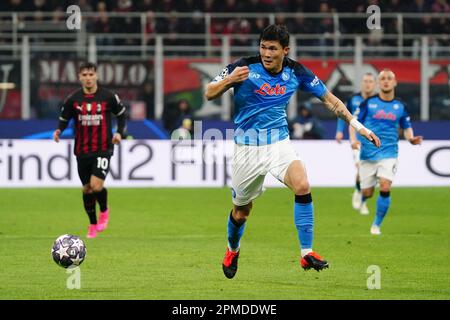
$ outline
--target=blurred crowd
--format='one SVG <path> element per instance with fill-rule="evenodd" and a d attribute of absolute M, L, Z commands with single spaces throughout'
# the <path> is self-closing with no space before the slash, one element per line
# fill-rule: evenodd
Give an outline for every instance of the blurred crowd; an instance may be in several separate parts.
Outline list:
<path fill-rule="evenodd" d="M 139 12 L 149 11 L 160 12 L 169 12 L 173 11 L 182 12 L 250 12 L 254 13 L 263 12 L 320 12 L 322 4 L 327 4 L 329 12 L 364 12 L 369 5 L 379 5 L 383 12 L 450 12 L 450 6 L 449 1 L 445 0 L 325 0 L 314 1 L 302 0 L 248 0 L 244 1 L 232 0 L 80 0 L 76 1 L 70 0 L 1 0 L 0 5 L 1 11 L 52 11 L 60 9 L 62 10 L 72 4 L 76 4 L 85 12 L 97 10 L 100 3 L 104 4 L 106 10 L 116 12 L 130 11 Z"/>
<path fill-rule="evenodd" d="M 147 0 L 36 0 L 0 0 L 0 12 L 33 12 L 25 19 L 37 22 L 56 22 L 65 20 L 65 9 L 72 4 L 77 4 L 83 12 L 94 12 L 95 16 L 85 19 L 88 31 L 99 35 L 107 33 L 132 34 L 140 35 L 144 28 L 148 46 L 154 44 L 156 34 L 165 34 L 164 45 L 203 46 L 206 40 L 201 36 L 209 32 L 211 36 L 211 43 L 216 46 L 221 46 L 221 35 L 231 35 L 231 44 L 235 46 L 257 46 L 257 37 L 250 35 L 257 35 L 270 22 L 267 15 L 248 17 L 222 18 L 214 16 L 211 20 L 210 30 L 206 30 L 204 13 L 276 13 L 275 20 L 277 24 L 286 24 L 291 33 L 300 34 L 310 34 L 311 38 L 305 37 L 297 44 L 304 46 L 334 46 L 334 35 L 367 34 L 366 43 L 372 46 L 397 45 L 397 38 L 384 36 L 400 32 L 397 17 L 381 18 L 382 30 L 369 30 L 366 26 L 366 18 L 344 17 L 339 18 L 339 30 L 335 30 L 332 13 L 360 13 L 365 15 L 367 8 L 371 5 L 378 5 L 383 13 L 450 13 L 450 0 L 321 0 L 317 1 L 305 0 Z M 421 18 L 413 18 L 405 17 L 401 27 L 404 34 L 437 34 L 442 35 L 431 39 L 431 45 L 442 46 L 450 46 L 450 19 L 443 17 L 433 17 L 425 15 Z M 143 39 L 138 36 L 119 39 L 115 38 L 97 36 L 98 45 L 139 45 Z M 107 13 L 126 13 L 128 12 L 146 13 L 146 23 L 142 27 L 140 16 L 128 17 L 121 16 L 111 17 Z M 341 45 L 351 44 L 353 40 L 350 36 L 339 39 Z M 301 13 L 323 13 L 323 17 L 306 17 Z M 192 13 L 187 17 L 180 17 L 173 13 Z M 294 17 L 287 17 L 281 13 L 299 13 Z M 406 39 L 404 45 L 409 46 L 413 45 L 413 41 Z M 33 32 L 33 26 L 29 30 L 20 30 L 24 32 Z M 167 13 L 163 18 L 158 13 Z M 190 34 L 184 38 L 179 36 L 184 34 Z M 43 15 L 48 11 L 51 15 Z"/>
<path fill-rule="evenodd" d="M 36 20 L 47 19 L 57 20 L 64 16 L 66 8 L 72 4 L 77 4 L 83 12 L 95 12 L 99 14 L 89 24 L 90 31 L 98 33 L 124 33 L 141 32 L 140 18 L 122 18 L 113 21 L 105 13 L 147 12 L 147 23 L 146 28 L 147 34 L 158 33 L 205 33 L 205 25 L 201 13 L 275 13 L 279 12 L 298 13 L 321 13 L 328 14 L 336 12 L 365 13 L 368 6 L 373 5 L 378 5 L 383 13 L 450 13 L 450 0 L 321 0 L 317 1 L 305 0 L 249 0 L 245 1 L 233 0 L 90 0 L 0 0 L 0 11 L 29 12 L 34 12 Z M 213 19 L 210 32 L 221 34 L 259 34 L 262 27 L 269 22 L 263 18 L 228 18 L 224 19 Z M 282 15 L 276 15 L 277 23 L 285 23 L 293 33 L 304 33 L 321 34 L 334 31 L 333 20 L 331 15 L 319 19 L 305 18 L 300 14 L 295 18 L 286 18 Z M 444 18 L 438 19 L 425 17 L 421 20 L 413 19 L 405 19 L 403 27 L 405 33 L 450 33 L 449 20 Z M 339 33 L 355 33 L 368 32 L 361 25 L 365 26 L 365 19 L 341 18 Z M 397 26 L 396 19 L 382 19 L 384 29 L 392 33 L 397 32 Z M 153 16 L 160 12 L 167 13 L 193 13 L 189 18 L 179 18 L 174 15 L 162 18 Z M 41 12 L 53 12 L 52 18 L 42 18 Z M 250 41 L 244 38 L 238 41 Z"/>

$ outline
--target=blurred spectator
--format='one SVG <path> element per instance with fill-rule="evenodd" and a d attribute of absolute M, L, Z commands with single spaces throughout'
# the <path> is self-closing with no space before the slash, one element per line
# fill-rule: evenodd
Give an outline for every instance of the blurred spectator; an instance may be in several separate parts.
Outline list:
<path fill-rule="evenodd" d="M 450 4 L 446 1 L 448 0 L 435 0 L 431 7 L 431 11 L 437 13 L 450 13 Z"/>
<path fill-rule="evenodd" d="M 46 0 L 33 0 L 31 7 L 31 10 L 34 11 L 52 11 L 53 9 L 47 2 Z"/>
<path fill-rule="evenodd" d="M 81 12 L 92 12 L 94 11 L 92 5 L 87 1 L 89 0 L 78 0 L 78 4 L 77 4 L 80 8 Z"/>
<path fill-rule="evenodd" d="M 241 8 L 240 1 L 236 0 L 221 0 L 223 1 L 219 1 L 219 5 L 218 9 L 220 12 L 231 13 L 236 12 L 240 12 Z"/>
<path fill-rule="evenodd" d="M 115 18 L 112 21 L 111 20 L 114 32 L 123 33 L 138 33 L 140 30 L 140 22 L 139 18 L 126 16 L 119 16 L 121 17 Z M 136 12 L 132 0 L 117 0 L 116 7 L 112 10 L 118 13 L 125 13 Z M 126 45 L 134 45 L 136 42 L 134 38 L 128 37 L 123 41 L 121 41 L 121 44 Z"/>
<path fill-rule="evenodd" d="M 97 16 L 94 21 L 93 26 L 93 32 L 102 34 L 111 33 L 111 26 L 109 18 L 107 14 L 107 10 L 106 3 L 102 1 L 97 3 Z M 107 36 L 103 37 L 100 35 L 96 36 L 97 45 L 113 45 L 114 43 L 113 38 Z"/>
<path fill-rule="evenodd" d="M 431 12 L 431 8 L 425 0 L 414 0 L 407 9 L 407 11 L 417 13 Z"/>
<path fill-rule="evenodd" d="M 152 120 L 156 119 L 155 118 L 155 113 L 154 102 L 155 96 L 154 92 L 153 79 L 148 79 L 150 80 L 145 83 L 141 99 L 145 102 L 146 106 L 146 118 Z"/>
<path fill-rule="evenodd" d="M 211 26 L 211 41 L 212 45 L 217 46 L 221 46 L 222 44 L 222 35 L 227 35 L 231 34 L 231 30 L 228 28 L 228 24 L 226 22 L 227 19 L 215 18 L 217 19 L 212 19 Z"/>
<path fill-rule="evenodd" d="M 178 33 L 180 33 L 182 29 L 180 21 L 178 17 L 174 14 L 176 12 L 171 12 L 173 13 L 168 17 L 170 18 L 165 19 L 165 22 L 160 24 L 158 22 L 158 32 L 161 33 L 165 33 L 164 41 L 164 45 L 173 46 L 179 45 L 182 44 L 179 38 Z"/>
<path fill-rule="evenodd" d="M 385 10 L 386 12 L 395 13 L 404 12 L 406 11 L 405 6 L 402 2 L 401 0 L 390 0 L 390 3 L 385 6 Z"/>
<path fill-rule="evenodd" d="M 322 124 L 319 119 L 314 116 L 311 109 L 312 109 L 310 104 L 302 104 L 299 110 L 299 114 L 290 125 L 291 135 L 292 139 L 322 139 L 324 135 L 324 129 Z"/>
<path fill-rule="evenodd" d="M 9 0 L 9 5 L 6 6 L 6 10 L 8 11 L 17 12 L 28 11 L 31 9 L 29 5 L 27 4 L 25 0 Z M 2 0 L 3 3 L 4 0 Z"/>
<path fill-rule="evenodd" d="M 157 11 L 167 12 L 171 12 L 176 10 L 176 8 L 172 0 L 160 0 L 161 3 L 159 7 L 160 10 Z"/>
<path fill-rule="evenodd" d="M 200 11 L 202 6 L 201 1 L 202 0 L 177 0 L 176 3 L 176 10 L 180 12 L 191 12 Z"/>
<path fill-rule="evenodd" d="M 204 0 L 203 2 L 202 11 L 206 13 L 211 13 L 215 12 L 215 6 L 214 8 L 215 2 L 214 0 Z"/>
<path fill-rule="evenodd" d="M 169 133 L 173 138 L 185 138 L 191 135 L 193 128 L 193 124 L 192 120 L 191 109 L 188 101 L 184 99 L 181 99 L 174 104 L 170 104 L 165 107 L 163 114 L 163 123 L 164 127 Z"/>
<path fill-rule="evenodd" d="M 141 12 L 154 11 L 156 8 L 156 1 L 154 0 L 141 0 L 143 1 L 139 1 L 139 3 L 137 7 L 138 11 Z"/>
<path fill-rule="evenodd" d="M 233 37 L 231 42 L 233 46 L 239 47 L 240 46 L 251 46 L 251 39 L 249 36 L 251 29 L 250 23 L 247 19 L 237 18 L 238 19 L 229 20 L 227 28 L 230 30 Z M 247 54 L 247 53 L 237 52 L 234 54 L 238 55 Z"/>
<path fill-rule="evenodd" d="M 146 41 L 147 45 L 154 45 L 155 43 L 155 38 L 154 38 L 156 31 L 156 21 L 154 17 L 154 12 L 152 11 L 147 11 L 146 24 L 145 28 L 146 36 Z"/>
<path fill-rule="evenodd" d="M 59 6 L 55 8 L 52 13 L 52 17 L 51 20 L 53 24 L 57 24 L 62 23 L 66 20 L 66 14 L 64 10 L 61 6 Z"/>
<path fill-rule="evenodd" d="M 319 13 L 327 15 L 320 19 L 320 24 L 319 22 L 318 30 L 321 35 L 318 40 L 318 44 L 322 50 L 321 55 L 324 56 L 331 54 L 330 52 L 325 50 L 325 49 L 330 47 L 334 44 L 333 40 L 334 36 L 334 25 L 333 20 L 331 14 L 331 10 L 327 2 L 321 2 L 320 5 Z"/>
<path fill-rule="evenodd" d="M 244 12 L 254 13 L 263 12 L 268 12 L 270 11 L 270 7 L 261 5 L 259 0 L 249 0 L 247 1 L 243 1 L 243 6 L 242 4 L 241 10 Z M 260 33 L 260 31 L 259 31 L 255 33 Z M 264 29 L 259 29 L 262 30 Z"/>

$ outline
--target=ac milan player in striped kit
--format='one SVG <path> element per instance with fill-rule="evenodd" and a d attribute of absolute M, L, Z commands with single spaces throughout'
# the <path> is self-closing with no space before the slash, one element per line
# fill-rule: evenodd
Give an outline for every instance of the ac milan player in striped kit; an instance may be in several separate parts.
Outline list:
<path fill-rule="evenodd" d="M 89 217 L 90 222 L 87 238 L 95 238 L 98 231 L 102 231 L 107 227 L 109 219 L 109 209 L 107 203 L 107 191 L 103 185 L 108 172 L 110 159 L 113 154 L 113 144 L 119 144 L 124 134 L 126 123 L 126 109 L 117 95 L 97 84 L 96 65 L 88 62 L 82 64 L 79 69 L 79 78 L 82 87 L 69 95 L 62 104 L 58 128 L 53 135 L 54 141 L 59 142 L 60 134 L 68 125 L 70 118 L 75 120 L 75 141 L 74 152 L 77 159 L 78 173 L 83 186 L 83 200 L 85 209 Z M 117 117 L 117 131 L 113 136 L 111 118 L 112 113 Z M 96 207 L 96 200 L 100 205 L 100 215 L 97 222 Z"/>

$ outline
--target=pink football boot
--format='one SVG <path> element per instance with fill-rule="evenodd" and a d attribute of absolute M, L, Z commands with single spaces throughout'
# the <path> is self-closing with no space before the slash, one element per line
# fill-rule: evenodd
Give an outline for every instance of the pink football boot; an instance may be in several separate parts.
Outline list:
<path fill-rule="evenodd" d="M 109 219 L 109 207 L 106 211 L 102 212 L 100 212 L 99 220 L 97 224 L 97 231 L 102 232 L 100 231 L 104 231 L 107 228 Z"/>
<path fill-rule="evenodd" d="M 94 224 L 90 224 L 88 230 L 87 238 L 95 238 L 97 235 L 97 229 L 98 225 Z"/>

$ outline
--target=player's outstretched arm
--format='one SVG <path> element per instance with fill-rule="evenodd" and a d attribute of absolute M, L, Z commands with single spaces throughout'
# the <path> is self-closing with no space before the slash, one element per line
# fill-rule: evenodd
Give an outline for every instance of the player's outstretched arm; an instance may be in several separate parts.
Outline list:
<path fill-rule="evenodd" d="M 404 130 L 404 135 L 405 139 L 409 141 L 410 143 L 414 145 L 418 145 L 422 143 L 423 139 L 423 136 L 414 136 L 414 133 L 412 128 L 408 128 Z"/>
<path fill-rule="evenodd" d="M 366 128 L 355 118 L 353 116 L 348 110 L 343 102 L 329 91 L 327 90 L 325 94 L 321 99 L 325 106 L 348 124 L 352 126 L 357 132 L 378 147 L 381 145 L 379 138 L 370 130 Z"/>
<path fill-rule="evenodd" d="M 360 148 L 360 143 L 357 138 L 355 129 L 351 126 L 349 126 L 349 139 L 351 144 L 351 148 L 355 150 L 359 150 Z"/>
<path fill-rule="evenodd" d="M 245 81 L 249 75 L 249 69 L 246 65 L 242 67 L 236 67 L 231 74 L 229 74 L 221 80 L 212 82 L 207 85 L 205 92 L 205 96 L 207 100 L 212 100 L 220 96 L 234 85 L 234 84 Z"/>

